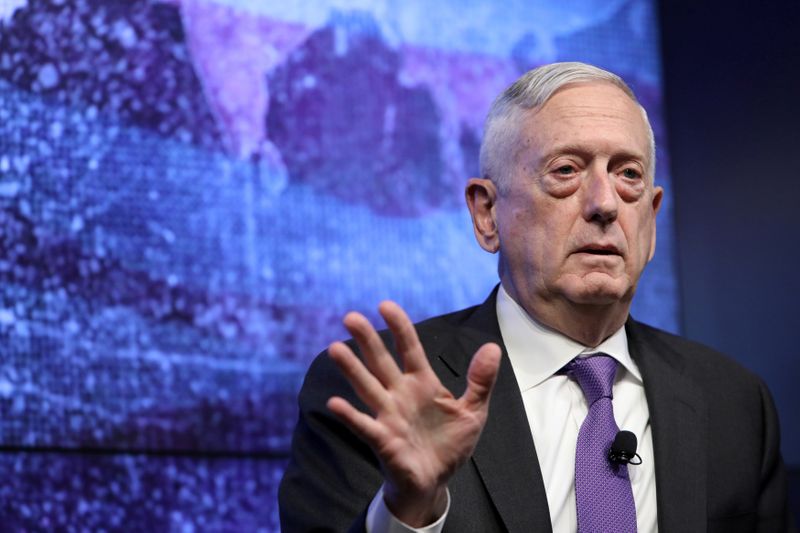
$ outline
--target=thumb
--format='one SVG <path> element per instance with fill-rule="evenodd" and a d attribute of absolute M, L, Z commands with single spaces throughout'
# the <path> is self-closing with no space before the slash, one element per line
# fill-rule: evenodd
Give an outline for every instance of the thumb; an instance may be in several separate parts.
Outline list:
<path fill-rule="evenodd" d="M 485 406 L 488 402 L 496 380 L 502 353 L 500 347 L 494 343 L 487 343 L 480 347 L 473 357 L 468 370 L 467 379 L 467 388 L 461 400 L 471 409 L 477 409 Z"/>

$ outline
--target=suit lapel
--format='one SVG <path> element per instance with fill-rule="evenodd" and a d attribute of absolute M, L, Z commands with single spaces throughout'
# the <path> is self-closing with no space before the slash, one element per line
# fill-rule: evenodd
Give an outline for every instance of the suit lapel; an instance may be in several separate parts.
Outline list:
<path fill-rule="evenodd" d="M 454 391 L 463 390 L 470 359 L 476 350 L 487 342 L 497 342 L 503 350 L 503 355 L 496 385 L 490 403 L 488 420 L 473 455 L 472 460 L 507 530 L 511 532 L 551 531 L 550 517 L 543 480 L 518 385 L 504 347 L 496 317 L 496 290 L 460 328 L 452 346 L 458 346 L 453 352 L 442 353 L 439 357 L 453 372 L 442 376 L 444 384 Z"/>
<path fill-rule="evenodd" d="M 459 328 L 457 333 L 443 346 L 438 357 L 450 371 L 440 373 L 444 385 L 455 392 L 463 391 L 469 362 L 475 351 L 485 342 L 497 342 L 504 351 L 496 386 L 492 396 L 487 423 L 473 455 L 472 460 L 507 530 L 511 532 L 552 531 L 544 484 L 518 385 L 504 347 L 496 317 L 496 290 Z M 630 353 L 642 373 L 651 421 L 656 473 L 658 523 L 660 531 L 699 531 L 706 529 L 707 415 L 706 405 L 701 389 L 683 374 L 683 356 L 641 324 L 629 319 L 626 325 Z"/>
<path fill-rule="evenodd" d="M 626 328 L 631 356 L 639 367 L 642 374 L 651 422 L 655 458 L 658 524 L 661 531 L 700 531 L 706 529 L 706 460 L 708 451 L 706 447 L 706 405 L 699 387 L 682 374 L 683 356 L 643 326 L 629 318 Z"/>

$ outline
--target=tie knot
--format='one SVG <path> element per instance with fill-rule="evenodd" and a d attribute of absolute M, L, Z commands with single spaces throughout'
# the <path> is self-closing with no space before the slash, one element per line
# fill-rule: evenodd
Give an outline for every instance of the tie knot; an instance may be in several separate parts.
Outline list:
<path fill-rule="evenodd" d="M 612 388 L 618 364 L 616 360 L 605 354 L 600 353 L 584 357 L 577 357 L 570 362 L 565 369 L 568 375 L 572 376 L 579 384 L 590 406 L 597 400 L 603 397 L 613 398 Z"/>

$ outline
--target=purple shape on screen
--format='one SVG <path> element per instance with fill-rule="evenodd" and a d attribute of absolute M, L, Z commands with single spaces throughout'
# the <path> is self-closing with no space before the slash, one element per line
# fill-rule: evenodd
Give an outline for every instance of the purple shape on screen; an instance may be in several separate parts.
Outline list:
<path fill-rule="evenodd" d="M 277 67 L 268 80 L 271 96 L 266 126 L 268 136 L 280 150 L 292 181 L 303 183 L 352 203 L 365 205 L 382 214 L 413 217 L 439 207 L 452 207 L 460 198 L 445 179 L 439 132 L 439 112 L 429 91 L 425 88 L 404 86 L 398 78 L 402 57 L 387 45 L 370 15 L 362 14 L 334 15 L 329 25 L 311 34 L 305 42 L 289 55 L 284 65 Z"/>

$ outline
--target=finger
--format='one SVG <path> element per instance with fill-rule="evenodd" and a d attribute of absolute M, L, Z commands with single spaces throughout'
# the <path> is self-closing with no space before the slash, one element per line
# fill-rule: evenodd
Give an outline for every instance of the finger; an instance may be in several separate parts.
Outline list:
<path fill-rule="evenodd" d="M 359 398 L 374 412 L 378 412 L 386 402 L 387 396 L 386 390 L 379 380 L 366 368 L 362 362 L 347 345 L 341 342 L 334 342 L 329 346 L 328 351 L 329 356 L 334 362 L 348 381 Z"/>
<path fill-rule="evenodd" d="M 361 313 L 351 312 L 345 316 L 343 323 L 355 340 L 361 351 L 365 364 L 376 378 L 387 388 L 401 376 L 401 372 L 392 356 L 370 322 Z"/>
<path fill-rule="evenodd" d="M 487 343 L 480 347 L 473 357 L 468 370 L 467 379 L 467 388 L 461 399 L 467 407 L 474 410 L 482 408 L 487 405 L 496 381 L 502 354 L 499 346 L 494 343 Z"/>
<path fill-rule="evenodd" d="M 330 411 L 352 431 L 374 449 L 378 449 L 381 438 L 384 433 L 383 427 L 375 419 L 353 407 L 348 401 L 340 397 L 334 396 L 327 401 L 327 406 Z"/>
<path fill-rule="evenodd" d="M 397 349 L 403 363 L 404 372 L 415 372 L 425 370 L 431 370 L 426 356 L 418 337 L 415 327 L 403 309 L 393 301 L 383 301 L 379 306 L 379 311 L 393 335 Z"/>

